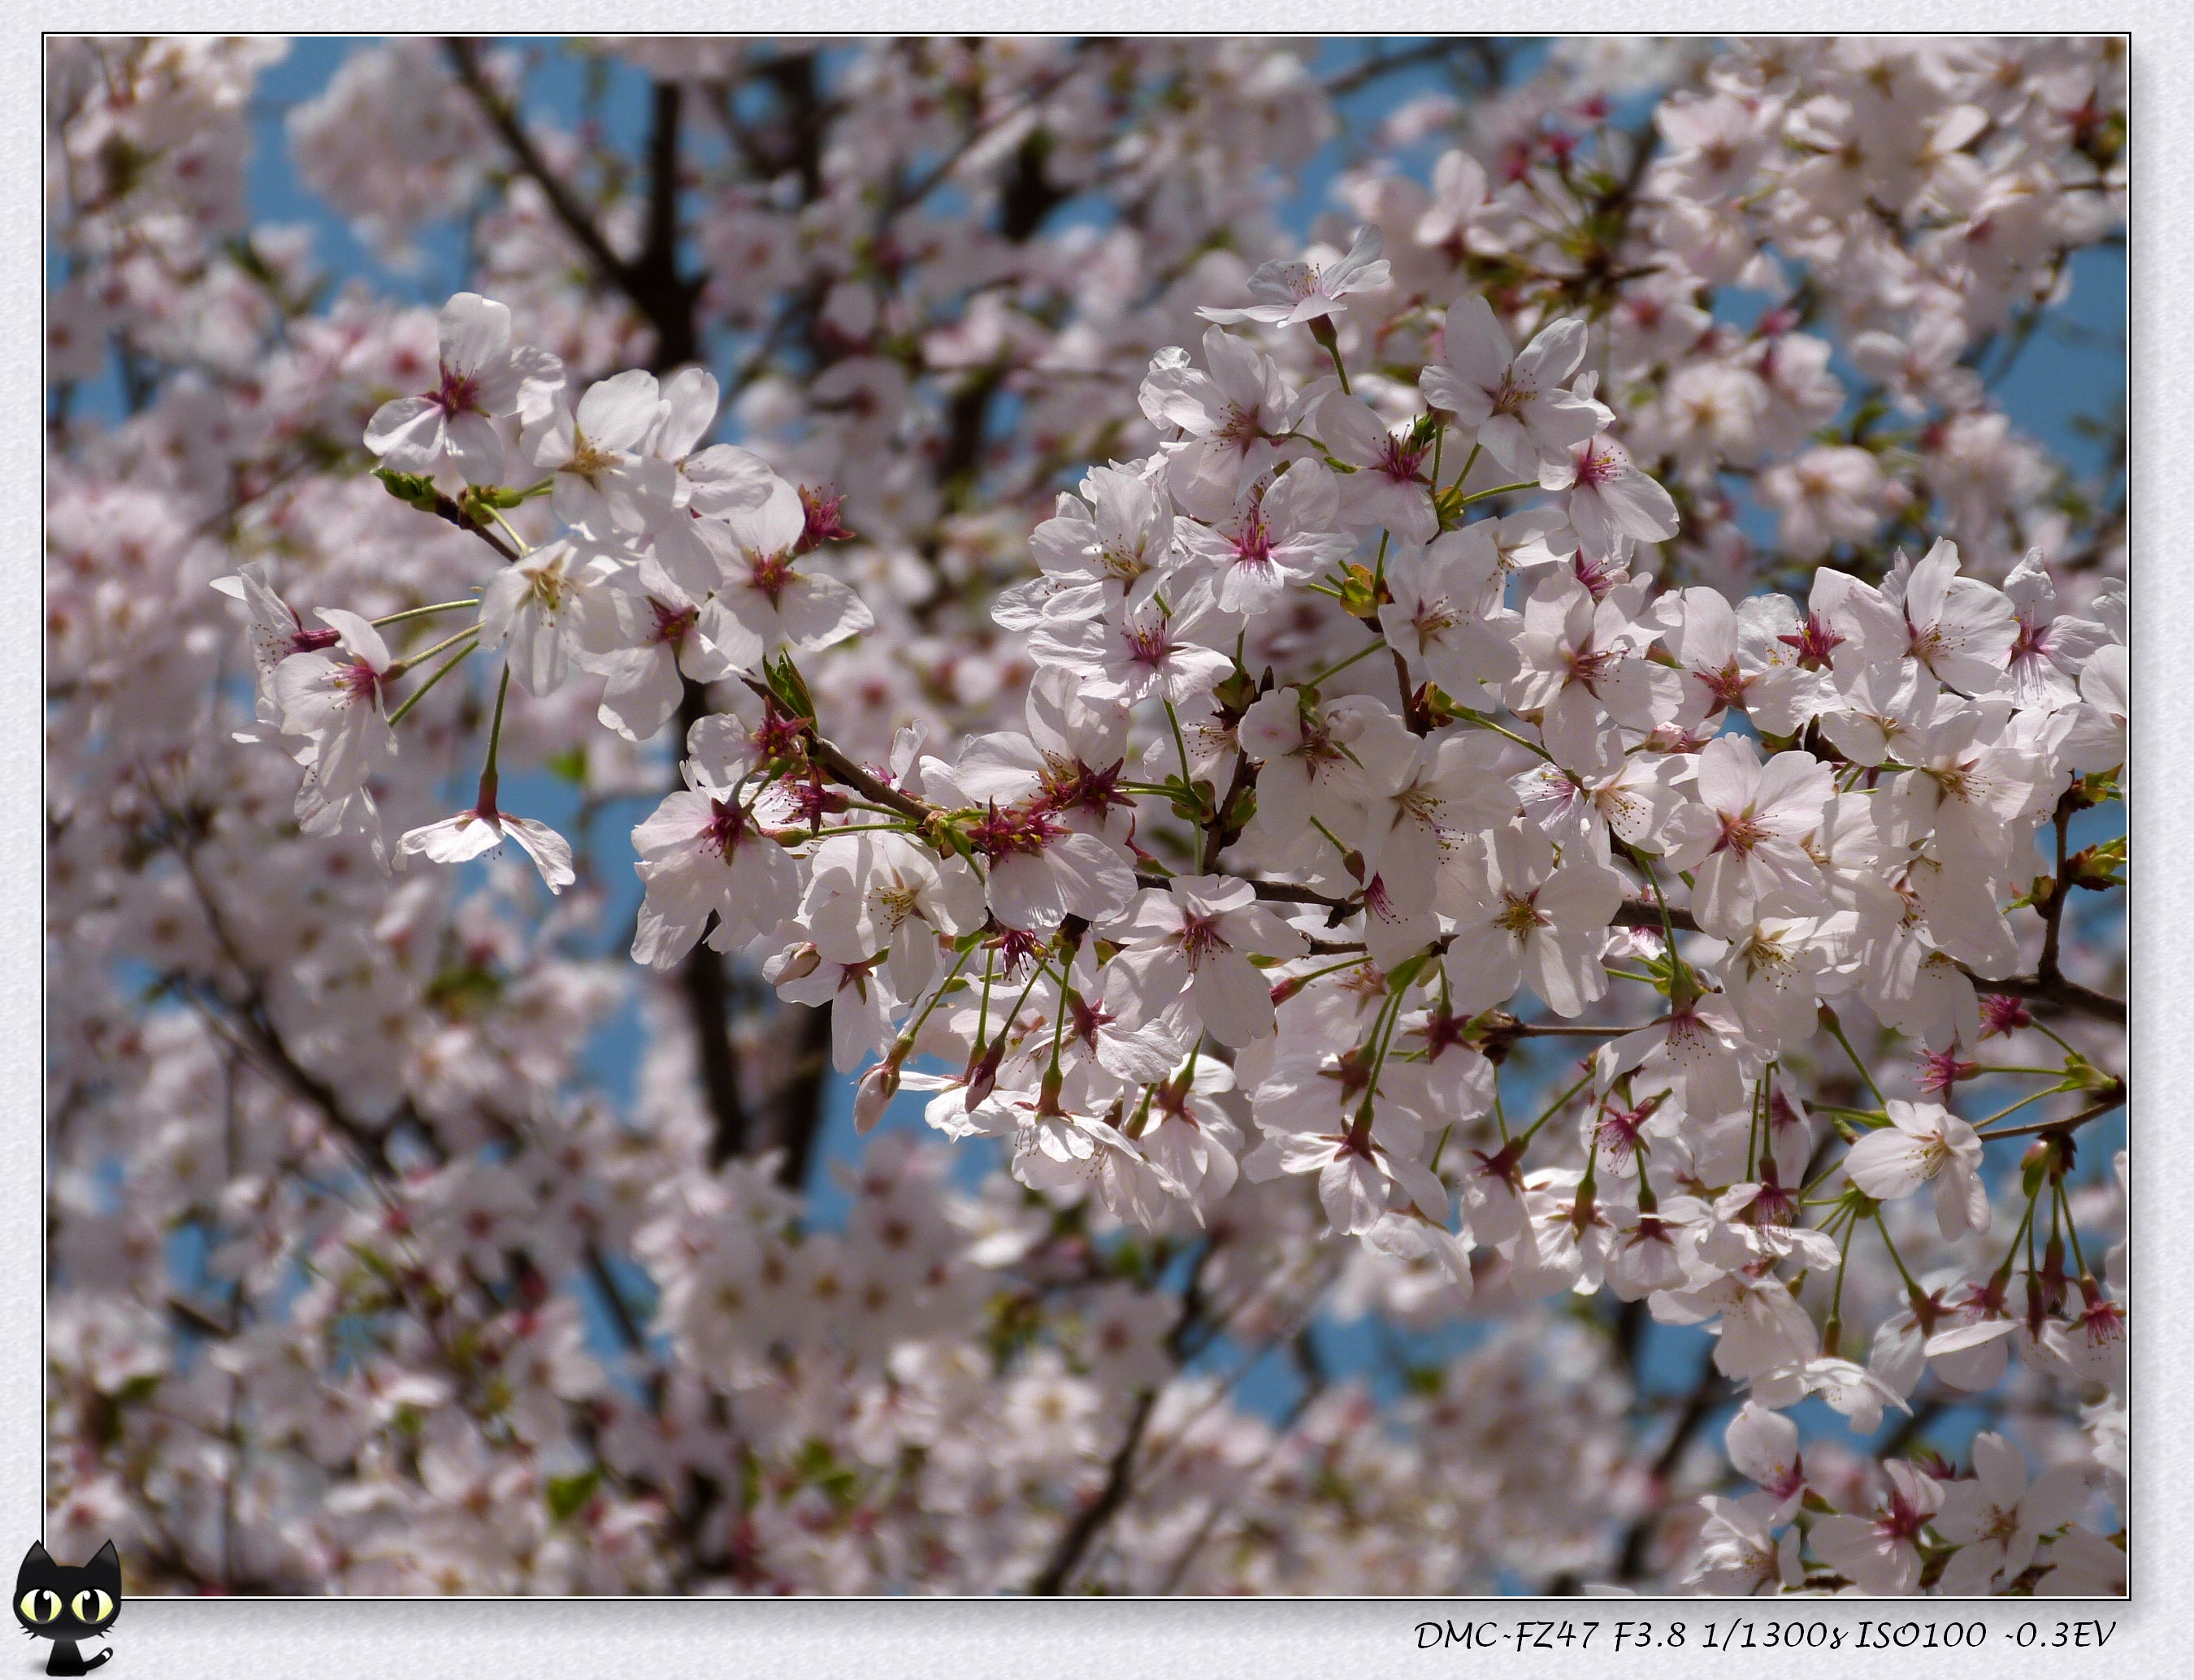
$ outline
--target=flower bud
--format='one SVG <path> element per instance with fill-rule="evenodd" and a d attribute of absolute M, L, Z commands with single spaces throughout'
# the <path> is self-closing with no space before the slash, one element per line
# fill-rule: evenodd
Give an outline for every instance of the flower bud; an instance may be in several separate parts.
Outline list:
<path fill-rule="evenodd" d="M 896 1063 L 886 1059 L 871 1067 L 859 1082 L 854 1107 L 854 1122 L 858 1134 L 865 1136 L 876 1124 L 899 1087 L 899 1070 Z"/>
<path fill-rule="evenodd" d="M 2047 1137 L 2036 1138 L 2025 1152 L 2021 1159 L 2021 1184 L 2024 1193 L 2030 1199 L 2040 1193 L 2053 1154 Z"/>
<path fill-rule="evenodd" d="M 965 1110 L 972 1113 L 992 1091 L 1006 1050 L 1006 1033 L 1002 1029 L 982 1055 L 972 1062 L 966 1076 Z"/>

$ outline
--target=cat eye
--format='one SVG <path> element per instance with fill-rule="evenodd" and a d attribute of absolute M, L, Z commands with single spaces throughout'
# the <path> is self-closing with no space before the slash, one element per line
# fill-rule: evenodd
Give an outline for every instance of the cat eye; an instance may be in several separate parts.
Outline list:
<path fill-rule="evenodd" d="M 72 1614 L 78 1621 L 87 1623 L 104 1620 L 113 1610 L 113 1601 L 104 1591 L 87 1590 L 76 1594 L 72 1604 Z M 95 1603 L 95 1609 L 87 1608 L 88 1603 Z"/>
<path fill-rule="evenodd" d="M 48 1589 L 34 1589 L 25 1593 L 19 1602 L 19 1610 L 28 1621 L 39 1624 L 51 1622 L 58 1617 L 63 1604 L 58 1595 Z"/>

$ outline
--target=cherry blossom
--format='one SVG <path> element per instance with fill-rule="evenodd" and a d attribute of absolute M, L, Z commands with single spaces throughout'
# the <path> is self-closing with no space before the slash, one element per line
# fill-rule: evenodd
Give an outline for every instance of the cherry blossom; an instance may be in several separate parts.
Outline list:
<path fill-rule="evenodd" d="M 58 36 L 48 43 L 47 826 L 49 1513 L 64 1544 L 115 1534 L 152 1591 L 1457 1593 L 1525 1586 L 1749 1592 L 2123 1591 L 2129 1436 L 2122 960 L 2129 673 L 2123 477 L 2044 445 L 2090 393 L 2004 380 L 2125 226 L 2127 72 L 2115 40 L 1911 37 L 1346 46 L 1221 37 L 356 43 L 285 129 L 304 186 L 392 263 L 461 231 L 469 290 L 435 311 L 256 214 L 250 148 L 277 42 Z M 655 150 L 545 98 L 557 56 L 652 120 Z M 1234 1383 L 1267 1359 L 1301 1389 L 1278 1417 Z"/>

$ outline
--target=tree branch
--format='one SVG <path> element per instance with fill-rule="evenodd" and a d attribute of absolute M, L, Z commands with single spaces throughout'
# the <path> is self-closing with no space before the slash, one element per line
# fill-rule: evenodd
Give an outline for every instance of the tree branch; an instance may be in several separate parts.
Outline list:
<path fill-rule="evenodd" d="M 624 260 L 609 244 L 586 204 L 543 157 L 514 109 L 488 82 L 480 66 L 475 42 L 455 37 L 445 39 L 445 49 L 457 80 L 467 89 L 520 169 L 539 186 L 560 224 L 585 253 L 603 281 L 620 290 L 656 331 L 654 371 L 662 372 L 697 358 L 698 342 L 692 311 L 702 286 L 678 274 L 676 201 L 682 92 L 674 82 L 654 83 L 649 150 L 650 195 L 647 245 L 637 260 Z"/>
<path fill-rule="evenodd" d="M 1984 978 L 1961 964 L 1960 969 L 1979 991 L 2042 1003 L 2123 1027 L 2128 1019 L 2127 1001 L 2096 991 L 2060 976 L 2047 979 L 2039 975 L 1996 979 Z"/>
<path fill-rule="evenodd" d="M 1111 1462 L 1106 1482 L 1097 1499 L 1083 1508 L 1066 1529 L 1045 1567 L 1031 1582 L 1028 1591 L 1031 1596 L 1059 1596 L 1070 1574 L 1078 1562 L 1098 1533 L 1125 1501 L 1132 1475 L 1133 1462 L 1156 1402 L 1157 1390 L 1146 1388 L 1140 1394 L 1122 1441 Z"/>
<path fill-rule="evenodd" d="M 444 40 L 445 49 L 459 83 L 466 89 L 524 173 L 541 188 L 556 217 L 607 280 L 622 287 L 629 267 L 608 244 L 588 210 L 565 181 L 549 168 L 510 105 L 487 82 L 480 66 L 475 42 L 455 36 Z"/>
<path fill-rule="evenodd" d="M 1441 37 L 1423 44 L 1370 58 L 1324 82 L 1322 90 L 1329 99 L 1343 97 L 1387 75 L 1422 64 L 1438 62 L 1460 55 L 1471 49 L 1473 43 L 1462 37 Z"/>
<path fill-rule="evenodd" d="M 745 1153 L 751 1143 L 753 1129 L 744 1101 L 737 1049 L 730 1033 L 730 981 L 723 956 L 704 939 L 697 943 L 681 966 L 678 983 L 686 1001 L 704 1092 L 712 1121 L 709 1161 L 714 1169 Z M 680 741 L 686 739 L 694 724 L 710 712 L 705 686 L 685 678 L 679 717 Z"/>
<path fill-rule="evenodd" d="M 2053 1133 L 2068 1134 L 2092 1121 L 2124 1106 L 2128 1090 L 2122 1079 L 2116 1082 L 2115 1088 L 2103 1099 L 2065 1119 L 2035 1122 L 1999 1131 L 1984 1131 L 1978 1134 L 1984 1143 L 2014 1137 Z"/>

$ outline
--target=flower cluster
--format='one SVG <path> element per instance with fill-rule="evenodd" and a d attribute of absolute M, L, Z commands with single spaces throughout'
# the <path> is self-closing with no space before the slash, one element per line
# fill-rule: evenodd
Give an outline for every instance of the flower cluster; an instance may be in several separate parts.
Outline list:
<path fill-rule="evenodd" d="M 95 866 L 56 864 L 57 912 L 187 1009 L 128 1023 L 95 962 L 61 1015 L 83 1094 L 150 1191 L 113 1213 L 83 1160 L 56 1217 L 75 1304 L 55 1341 L 83 1523 L 138 1511 L 181 1579 L 233 1473 L 144 1474 L 193 1439 L 280 1442 L 245 1502 L 284 1518 L 223 1575 L 382 1590 L 1034 1589 L 1446 1591 L 1514 1568 L 1575 1578 L 1650 1567 L 1705 1591 L 2121 1591 L 2127 1292 L 2089 1126 L 2122 1106 L 2111 974 L 2078 900 L 2122 885 L 2123 841 L 2070 837 L 2122 798 L 2128 702 L 2121 514 L 2066 494 L 1979 376 L 1995 344 L 2021 341 L 2122 210 L 2122 71 L 2105 43 L 1779 43 L 1597 66 L 1565 47 L 1529 77 L 1390 118 L 1390 138 L 1454 131 L 1430 182 L 1356 168 L 1307 250 L 1258 222 L 1247 166 L 1292 163 L 1329 120 L 1300 58 L 1238 43 L 1106 47 L 1115 77 L 1195 87 L 1122 117 L 1064 45 L 896 43 L 859 56 L 834 146 L 723 192 L 698 232 L 715 272 L 665 314 L 629 200 L 577 221 L 568 140 L 515 123 L 516 68 L 451 49 L 452 117 L 413 129 L 428 55 L 361 57 L 292 129 L 319 186 L 384 242 L 481 186 L 462 160 L 496 133 L 526 176 L 481 223 L 482 278 L 438 315 L 299 314 L 223 438 L 193 435 L 212 389 L 180 378 L 129 443 L 57 467 L 56 706 L 145 770 L 59 819 L 118 827 Z M 870 1146 L 842 1233 L 813 1229 L 774 1176 L 810 1128 L 734 1134 L 757 1064 L 799 1051 L 847 1078 L 863 1134 L 905 1093 L 945 1139 L 996 1138 L 1008 1168 L 969 1196 L 897 1131 Z M 1381 1413 L 1366 1385 L 1308 1370 L 1299 1413 L 1268 1424 L 1190 1364 L 1215 1346 L 1302 1350 L 1319 1301 L 1413 1325 L 1512 1321 Z M 1697 1414 L 1726 1400 L 1732 1493 L 1663 1521 L 1664 1484 L 1731 1486 L 1674 1439 L 1626 1438 L 1646 1325 L 1709 1331 Z M 1969 1466 L 1801 1441 L 1791 1408 L 1816 1396 L 1865 1436 L 1926 1395 L 2013 1396 L 2048 1466 L 2031 1482 L 2008 1401 Z M 643 793 L 629 951 L 692 1007 L 571 947 L 606 897 L 586 832 L 606 799 Z M 255 710 L 232 748 L 169 743 L 233 639 L 207 583 L 242 607 Z M 588 1032 L 635 995 L 647 1032 L 635 1127 L 583 1087 Z M 277 1313 L 211 1313 L 153 1282 L 163 1220 L 209 1233 L 208 1272 Z M 799 83 L 739 43 L 666 60 L 633 45 L 663 90 Z M 568 762 L 590 800 L 569 824 L 504 811 L 503 765 Z M 732 989 L 806 1023 L 804 1047 L 723 1035 Z M 140 622 L 103 580 L 149 565 L 194 630 Z M 694 310 L 761 343 L 731 381 L 695 364 Z M 1115 226 L 1038 236 L 1049 206 L 1087 189 L 1133 208 Z M 908 182 L 935 151 L 985 220 L 971 236 Z M 117 1468 L 99 1432 L 152 1383 L 168 1393 Z M 1609 115 L 1629 72 L 1678 83 L 1636 134 Z M 554 899 L 500 863 L 468 893 L 437 873 L 513 842 Z M 90 1067 L 122 1031 L 153 1073 L 112 1097 Z M 211 1346 L 187 1372 L 156 1351 L 160 1310 Z M 1608 1337 L 1538 1316 L 1569 1297 L 1607 1301 Z M 576 249 L 634 306 L 607 310 L 567 279 Z M 94 1287 L 117 1230 L 139 1247 L 127 1289 Z M 327 136 L 358 121 L 390 137 L 369 166 Z M 2019 1099 L 1984 1117 L 1963 1086 L 2007 1079 Z M 1730 288 L 1770 295 L 1749 329 L 1717 307 Z M 808 334 L 807 364 L 769 359 L 780 331 Z"/>

